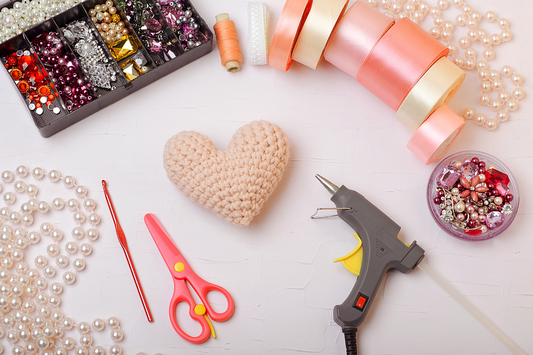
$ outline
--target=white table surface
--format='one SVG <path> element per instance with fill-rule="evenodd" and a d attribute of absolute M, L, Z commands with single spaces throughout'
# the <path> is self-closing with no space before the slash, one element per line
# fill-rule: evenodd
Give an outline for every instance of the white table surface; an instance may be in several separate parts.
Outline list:
<path fill-rule="evenodd" d="M 435 164 L 426 166 L 405 147 L 412 134 L 394 119 L 394 112 L 352 78 L 324 61 L 315 72 L 297 63 L 286 73 L 267 66 L 244 64 L 241 71 L 230 75 L 221 65 L 216 45 L 213 52 L 46 140 L 40 136 L 4 69 L 0 73 L 0 170 L 13 170 L 20 165 L 60 171 L 88 188 L 102 218 L 99 240 L 93 244 L 94 252 L 87 259 L 87 268 L 62 297 L 62 311 L 77 322 L 117 316 L 126 337 L 120 344 L 127 355 L 139 352 L 171 354 L 346 354 L 342 329 L 333 321 L 332 308 L 344 300 L 357 278 L 332 260 L 351 251 L 356 245 L 351 229 L 339 219 L 310 220 L 317 207 L 333 207 L 330 196 L 314 177 L 317 172 L 335 183 L 359 191 L 401 226 L 400 238 L 408 243 L 415 239 L 426 251 L 426 261 L 527 353 L 533 353 L 533 240 L 531 236 L 533 191 L 529 185 L 533 174 L 532 65 L 533 2 L 529 0 L 486 1 L 472 0 L 468 2 L 481 13 L 491 10 L 510 21 L 513 40 L 496 48 L 497 58 L 491 62 L 497 69 L 507 63 L 523 75 L 526 97 L 515 114 L 492 133 L 470 122 L 449 151 L 480 150 L 498 157 L 513 171 L 520 186 L 521 207 L 511 227 L 496 239 L 474 244 L 452 238 L 437 227 L 426 206 L 426 185 Z M 168 179 L 162 163 L 164 143 L 173 135 L 188 129 L 207 135 L 223 151 L 235 131 L 246 123 L 261 119 L 276 123 L 288 134 L 292 155 L 280 184 L 249 227 L 238 228 L 188 200 Z M 511 354 L 508 350 L 419 269 L 405 275 L 394 270 L 386 277 L 366 321 L 359 327 L 358 342 L 360 354 Z M 225 323 L 214 323 L 218 337 L 199 346 L 186 342 L 171 328 L 167 307 L 174 287 L 171 278 L 142 220 L 147 212 L 156 214 L 195 271 L 203 278 L 226 288 L 233 295 L 236 306 L 234 316 Z M 106 179 L 155 322 L 147 323 L 102 193 L 101 179 Z M 239 0 L 195 0 L 194 6 L 211 27 L 217 13 L 228 12 L 236 24 L 244 53 L 247 49 L 246 2 Z M 479 82 L 475 73 L 469 72 L 464 84 L 449 106 L 459 114 L 466 105 L 478 108 Z M 282 10 L 284 0 L 270 0 L 270 38 Z M 107 349 L 112 343 L 107 332 L 94 338 Z M 180 309 L 178 316 L 185 322 L 186 317 Z M 429 19 L 421 25 L 429 29 Z M 186 328 L 197 331 L 193 324 Z"/>

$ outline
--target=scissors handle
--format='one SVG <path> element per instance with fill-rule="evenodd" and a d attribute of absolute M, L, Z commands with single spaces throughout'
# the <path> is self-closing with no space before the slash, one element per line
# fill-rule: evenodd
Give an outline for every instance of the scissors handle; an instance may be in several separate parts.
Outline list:
<path fill-rule="evenodd" d="M 186 283 L 185 279 L 175 279 L 175 284 L 174 293 L 170 303 L 170 319 L 173 326 L 177 333 L 185 339 L 190 342 L 197 344 L 205 342 L 209 337 L 212 332 L 215 337 L 213 328 L 209 321 L 208 316 L 214 321 L 221 322 L 228 320 L 233 315 L 234 309 L 234 303 L 232 298 L 228 291 L 221 287 L 207 282 L 194 274 L 191 281 L 191 276 L 189 275 L 188 279 L 199 296 L 203 304 L 197 304 L 190 293 Z M 180 302 L 186 302 L 189 306 L 189 314 L 192 319 L 200 323 L 202 330 L 199 336 L 193 337 L 189 335 L 181 329 L 177 321 L 176 314 L 176 308 Z M 215 312 L 212 308 L 207 299 L 207 294 L 211 291 L 217 291 L 222 293 L 225 297 L 228 303 L 227 309 L 221 313 Z"/>

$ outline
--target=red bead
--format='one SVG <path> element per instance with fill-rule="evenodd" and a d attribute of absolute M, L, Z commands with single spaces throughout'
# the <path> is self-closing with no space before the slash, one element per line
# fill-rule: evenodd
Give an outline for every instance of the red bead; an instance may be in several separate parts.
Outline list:
<path fill-rule="evenodd" d="M 38 108 L 42 107 L 42 105 L 39 101 L 37 104 L 36 102 L 36 108 Z"/>
<path fill-rule="evenodd" d="M 21 79 L 23 74 L 21 73 L 23 72 L 16 68 L 15 68 L 10 71 L 10 76 L 11 74 L 12 79 L 17 81 Z"/>
<path fill-rule="evenodd" d="M 508 194 L 506 197 L 506 200 L 509 202 L 513 201 L 514 197 L 512 194 Z"/>
<path fill-rule="evenodd" d="M 473 157 L 471 160 L 472 163 L 477 164 L 479 163 L 479 159 L 477 157 Z"/>
<path fill-rule="evenodd" d="M 439 197 L 435 197 L 434 200 L 433 200 L 435 204 L 440 204 L 441 203 L 441 199 Z"/>
<path fill-rule="evenodd" d="M 478 165 L 480 168 L 485 168 L 486 164 L 484 163 L 486 162 L 480 161 Z"/>
<path fill-rule="evenodd" d="M 30 88 L 29 84 L 26 81 L 22 80 L 16 85 L 21 93 L 24 94 L 28 92 Z"/>
<path fill-rule="evenodd" d="M 472 229 L 470 230 L 465 230 L 465 233 L 472 236 L 476 236 L 482 233 L 481 229 Z"/>
<path fill-rule="evenodd" d="M 53 101 L 55 98 L 56 97 L 52 94 L 51 93 L 48 97 L 49 102 L 50 101 Z"/>

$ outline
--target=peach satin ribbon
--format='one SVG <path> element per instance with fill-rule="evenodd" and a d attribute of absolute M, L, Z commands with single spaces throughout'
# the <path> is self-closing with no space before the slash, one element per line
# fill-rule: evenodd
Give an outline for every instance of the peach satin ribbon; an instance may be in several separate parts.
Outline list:
<path fill-rule="evenodd" d="M 383 14 L 375 8 L 361 0 L 354 3 L 348 10 L 336 26 L 325 49 L 324 58 L 339 69 L 356 78 L 361 67 L 373 48 L 387 31 L 393 26 L 394 22 L 391 18 Z"/>
<path fill-rule="evenodd" d="M 407 144 L 407 148 L 413 152 L 416 156 L 427 165 L 440 158 L 445 151 L 452 143 L 462 130 L 465 124 L 464 119 L 456 114 L 447 106 L 441 106 L 419 127 Z"/>
<path fill-rule="evenodd" d="M 285 4 L 280 17 L 278 21 L 271 45 L 269 59 L 269 65 L 280 70 L 285 71 L 289 69 L 293 62 L 292 55 L 293 49 L 301 29 L 311 9 L 312 0 L 287 0 Z"/>
<path fill-rule="evenodd" d="M 374 47 L 363 64 L 357 76 L 358 81 L 395 111 L 397 111 L 404 99 L 422 76 L 437 60 L 447 55 L 449 50 L 437 40 L 432 37 L 420 27 L 407 18 L 402 18 L 391 27 Z"/>

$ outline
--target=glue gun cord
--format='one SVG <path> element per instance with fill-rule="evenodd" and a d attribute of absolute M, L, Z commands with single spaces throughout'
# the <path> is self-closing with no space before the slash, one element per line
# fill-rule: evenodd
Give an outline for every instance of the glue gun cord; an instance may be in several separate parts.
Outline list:
<path fill-rule="evenodd" d="M 357 328 L 343 328 L 342 330 L 345 336 L 346 352 L 347 355 L 357 355 L 357 343 L 356 336 Z"/>
<path fill-rule="evenodd" d="M 509 338 L 478 310 L 454 288 L 424 261 L 422 261 L 418 266 L 440 286 L 483 326 L 490 332 L 515 355 L 525 355 L 527 354 L 523 351 Z"/>

